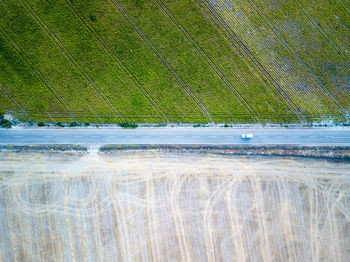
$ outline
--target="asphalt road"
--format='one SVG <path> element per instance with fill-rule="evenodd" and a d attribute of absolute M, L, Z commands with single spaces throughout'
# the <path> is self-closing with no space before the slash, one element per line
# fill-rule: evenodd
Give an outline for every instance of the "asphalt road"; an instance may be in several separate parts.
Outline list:
<path fill-rule="evenodd" d="M 262 145 L 275 144 L 317 145 L 350 145 L 350 128 L 320 128 L 280 129 L 272 128 L 250 129 L 201 128 L 154 128 L 118 129 L 49 129 L 41 128 L 39 129 L 0 129 L 0 144 L 24 145 L 41 144 L 258 144 Z M 255 136 L 251 139 L 242 139 L 240 135 L 244 133 L 250 133 Z"/>

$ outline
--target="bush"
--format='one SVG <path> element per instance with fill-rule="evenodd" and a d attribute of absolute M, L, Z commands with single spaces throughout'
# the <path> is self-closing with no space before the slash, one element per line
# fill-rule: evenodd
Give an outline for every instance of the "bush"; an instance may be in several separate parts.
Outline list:
<path fill-rule="evenodd" d="M 91 123 L 84 123 L 84 127 L 85 125 L 86 127 L 91 125 L 89 124 Z"/>
<path fill-rule="evenodd" d="M 80 126 L 78 125 L 80 124 L 75 121 L 74 121 L 70 123 L 69 126 L 69 127 L 73 127 Z"/>
<path fill-rule="evenodd" d="M 10 128 L 12 127 L 12 123 L 8 120 L 4 119 L 3 116 L 0 116 L 0 126 L 4 128 Z"/>
<path fill-rule="evenodd" d="M 46 125 L 42 122 L 39 122 L 37 125 L 40 127 L 42 127 Z"/>
<path fill-rule="evenodd" d="M 97 17 L 91 14 L 89 14 L 89 19 L 93 22 L 94 22 L 98 19 L 95 18 Z"/>
<path fill-rule="evenodd" d="M 64 125 L 60 122 L 58 122 L 54 125 L 60 127 L 64 127 Z"/>
<path fill-rule="evenodd" d="M 136 123 L 132 122 L 128 123 L 130 122 L 123 122 L 125 123 L 120 123 L 119 126 L 121 126 L 123 128 L 136 128 L 138 125 Z"/>

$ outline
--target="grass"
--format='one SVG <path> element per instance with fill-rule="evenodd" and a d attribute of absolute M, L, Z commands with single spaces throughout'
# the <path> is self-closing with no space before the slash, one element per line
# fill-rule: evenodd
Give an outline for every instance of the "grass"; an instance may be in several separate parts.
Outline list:
<path fill-rule="evenodd" d="M 69 123 L 209 123 L 279 123 L 312 122 L 331 117 L 344 122 L 346 112 L 350 109 L 349 84 L 349 59 L 347 39 L 349 23 L 344 5 L 338 1 L 321 1 L 316 5 L 300 0 L 286 2 L 249 0 L 232 1 L 230 6 L 219 0 L 215 2 L 186 0 L 178 1 L 154 0 L 150 1 L 118 0 L 77 1 L 10 0 L 0 3 L 0 110 L 12 113 L 23 121 Z"/>

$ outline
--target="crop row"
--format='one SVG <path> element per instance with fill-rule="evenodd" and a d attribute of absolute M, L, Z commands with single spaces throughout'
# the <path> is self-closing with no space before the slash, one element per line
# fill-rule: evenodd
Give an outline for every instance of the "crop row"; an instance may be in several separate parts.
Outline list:
<path fill-rule="evenodd" d="M 73 18 L 70 28 L 65 27 L 64 29 L 71 29 L 69 30 L 59 31 L 64 28 L 56 28 L 54 23 L 49 24 L 56 30 L 57 34 L 62 34 L 62 38 L 71 49 L 74 49 L 76 57 L 79 57 L 79 61 L 84 65 L 80 66 L 86 70 L 84 75 L 91 74 L 95 79 L 87 80 L 99 89 L 98 93 L 105 97 L 104 100 L 110 100 L 110 106 L 114 107 L 122 118 L 118 121 L 133 121 L 122 116 L 125 113 L 138 114 L 142 114 L 146 110 L 152 113 L 152 115 L 156 115 L 155 112 L 162 113 L 153 105 L 150 104 L 154 103 L 148 97 L 144 98 L 144 92 L 135 89 L 130 80 L 117 59 L 109 53 L 108 48 L 101 43 L 97 37 L 98 43 L 96 43 L 94 32 L 88 27 L 86 25 L 76 14 L 70 13 Z M 74 44 L 72 46 L 72 40 L 64 34 L 73 34 L 78 35 L 84 31 L 84 34 L 89 35 L 93 39 L 92 44 L 91 51 L 89 47 L 85 51 L 89 52 L 88 55 L 79 53 Z M 101 79 L 101 70 L 106 70 L 108 68 L 112 70 L 111 74 L 113 77 L 117 75 L 121 78 L 116 81 L 116 79 Z M 85 60 L 88 58 L 92 58 L 95 62 L 97 57 L 100 61 L 98 62 L 104 65 L 98 69 L 100 71 L 96 74 L 96 65 L 91 66 L 88 61 Z M 62 8 L 62 12 L 65 12 L 67 7 L 68 2 L 64 3 L 57 3 L 57 8 Z M 45 19 L 48 21 L 53 21 L 52 18 L 57 19 L 54 13 Z M 158 119 L 155 121 L 166 121 L 166 119 L 160 120 L 158 116 L 152 120 Z M 108 78 L 108 71 L 103 76 Z M 95 48 L 101 51 L 95 53 Z M 101 58 L 96 56 L 102 54 Z M 120 74 L 121 70 L 124 74 Z M 101 88 L 97 86 L 101 84 Z M 152 105 L 154 109 L 151 109 Z M 109 68 L 107 66 L 109 63 Z"/>
<path fill-rule="evenodd" d="M 315 23 L 311 23 L 309 16 L 306 16 L 299 6 L 291 2 L 287 4 L 281 3 L 281 8 L 275 12 L 267 8 L 263 9 L 265 5 L 263 5 L 255 0 L 257 8 L 264 12 L 265 16 L 269 16 L 275 27 L 281 35 L 285 37 L 289 43 L 303 60 L 304 63 L 308 65 L 315 75 L 319 77 L 329 89 L 331 91 L 335 89 L 336 90 L 335 95 L 341 99 L 343 95 L 338 92 L 344 92 L 347 88 L 346 75 L 349 69 L 349 64 L 341 56 L 330 42 L 324 35 L 320 33 L 319 26 Z M 292 27 L 294 33 L 291 33 L 290 29 Z M 290 8 L 294 12 L 288 11 Z M 254 0 L 249 1 L 254 2 Z"/>
<path fill-rule="evenodd" d="M 304 120 L 302 111 L 297 104 L 296 105 L 289 95 L 280 85 L 261 62 L 258 60 L 248 47 L 240 38 L 235 32 L 232 28 L 235 28 L 231 25 L 226 22 L 216 10 L 214 6 L 209 2 L 205 1 L 201 1 L 205 7 L 209 10 L 211 14 L 217 22 L 218 24 L 222 26 L 230 38 L 239 48 L 244 54 L 254 65 L 267 80 L 273 85 L 275 89 L 278 93 L 289 105 L 293 110 L 300 118 L 300 120 Z"/>
<path fill-rule="evenodd" d="M 71 8 L 78 18 L 79 17 L 81 19 L 81 23 L 94 34 L 93 40 L 99 40 L 101 46 L 103 44 L 105 51 L 108 50 L 110 55 L 117 60 L 124 66 L 125 70 L 133 74 L 129 73 L 129 77 L 131 77 L 138 86 L 141 87 L 142 81 L 145 79 L 140 78 L 137 71 L 130 69 L 125 65 L 125 61 L 122 57 L 120 53 L 116 48 L 121 48 L 114 43 L 109 41 L 109 35 L 111 35 L 110 28 L 106 29 L 109 31 L 107 35 L 105 34 L 101 34 L 101 31 L 98 32 L 94 26 L 94 23 L 88 24 L 86 20 L 88 19 L 88 14 L 84 15 L 80 14 L 86 10 L 72 5 L 76 3 L 67 3 Z M 170 92 L 167 94 L 162 94 L 163 97 L 157 99 L 153 99 L 154 94 L 146 89 L 150 87 L 149 83 L 147 87 L 142 87 L 147 93 L 152 95 L 152 99 L 157 103 L 162 103 L 162 105 L 159 104 L 159 108 L 163 108 L 160 110 L 167 110 L 166 106 L 174 108 L 174 107 L 168 104 L 175 102 L 173 101 L 167 101 L 167 95 L 170 97 L 174 95 L 178 96 L 179 96 L 178 92 L 178 88 L 174 87 L 173 94 Z M 136 61 L 133 66 L 139 66 L 140 62 L 142 61 L 142 57 L 139 58 L 135 57 L 140 61 Z M 130 99 L 134 95 L 135 91 L 131 90 L 129 91 L 134 91 L 129 93 Z M 126 90 L 131 87 L 126 86 L 124 87 Z M 161 91 L 160 88 L 157 92 Z M 98 29 L 102 29 L 99 26 Z M 162 78 L 160 81 L 164 81 Z M 146 114 L 148 112 L 143 112 Z M 144 63 L 149 61 L 145 61 Z M 169 103 L 167 104 L 163 102 Z"/>
<path fill-rule="evenodd" d="M 293 64 L 292 69 L 295 75 L 306 75 L 312 78 L 322 90 L 317 94 L 320 97 L 325 96 L 329 98 L 335 105 L 341 108 L 342 107 L 337 99 L 332 92 L 329 91 L 320 78 L 316 76 L 314 72 L 311 70 L 309 65 L 305 63 L 305 62 L 294 47 L 290 45 L 287 38 L 282 35 L 280 31 L 276 28 L 269 18 L 256 7 L 255 2 L 252 0 L 248 2 L 253 10 L 258 14 L 261 19 L 260 23 L 266 24 L 271 30 L 273 34 L 279 42 L 286 50 L 290 52 L 290 58 L 288 62 Z M 296 72 L 295 70 L 297 67 L 301 67 L 302 71 Z M 302 82 L 307 83 L 307 78 Z M 308 83 L 312 85 L 314 83 Z M 325 93 L 323 95 L 322 91 Z"/>
<path fill-rule="evenodd" d="M 170 72 L 175 79 L 178 84 L 184 89 L 186 93 L 199 107 L 205 116 L 207 120 L 211 123 L 212 119 L 205 105 L 199 100 L 197 96 L 185 82 L 177 72 L 168 62 L 154 45 L 128 14 L 125 9 L 121 6 L 119 2 L 115 0 L 116 1 L 112 1 L 112 3 L 116 8 L 124 17 L 130 24 L 135 30 L 142 39 L 151 49 L 161 62 Z"/>
<path fill-rule="evenodd" d="M 222 81 L 231 91 L 244 106 L 247 110 L 255 119 L 255 121 L 260 122 L 259 117 L 254 110 L 247 102 L 246 100 L 237 90 L 222 71 L 208 55 L 191 36 L 189 32 L 185 29 L 174 15 L 161 0 L 154 0 L 157 4 L 172 22 L 175 24 L 178 29 L 190 43 L 194 46 L 196 50 L 199 54 L 209 65 L 211 69 L 215 71 L 216 74 Z"/>
<path fill-rule="evenodd" d="M 216 68 L 222 76 L 231 86 L 233 82 L 237 91 L 241 93 L 244 98 L 259 116 L 266 112 L 273 111 L 277 116 L 280 111 L 284 112 L 288 111 L 288 105 L 277 101 L 275 94 L 270 90 L 271 86 L 267 84 L 265 80 L 258 76 L 251 68 L 246 66 L 240 57 L 237 57 L 236 50 L 232 49 L 230 43 L 226 43 L 225 39 L 216 31 L 207 29 L 211 27 L 204 23 L 200 23 L 201 16 L 199 18 L 197 14 L 197 21 L 193 23 L 188 22 L 188 17 L 194 20 L 196 13 L 189 13 L 192 7 L 184 5 L 190 1 L 183 1 L 181 5 L 168 3 L 167 6 L 163 5 L 163 9 L 166 8 L 175 21 L 176 25 L 181 28 L 181 22 L 177 21 L 177 20 L 181 19 L 182 23 L 187 25 L 187 29 L 183 28 L 183 34 L 186 34 L 188 39 L 195 45 L 199 46 L 200 50 L 210 61 L 215 70 Z M 193 37 L 198 38 L 198 44 L 194 38 Z M 198 26 L 202 24 L 202 28 Z"/>
<path fill-rule="evenodd" d="M 0 111 L 4 111 L 0 113 L 1 114 L 5 113 L 5 109 L 13 111 L 13 110 L 17 113 L 17 117 L 22 120 L 25 121 L 32 121 L 32 119 L 30 115 L 27 111 L 18 101 L 13 95 L 13 94 L 8 91 L 8 89 L 2 81 L 0 79 L 0 98 L 1 96 L 0 103 Z"/>
<path fill-rule="evenodd" d="M 46 50 L 35 49 L 39 38 L 42 41 L 45 41 L 45 36 L 38 28 L 36 24 L 30 21 L 30 16 L 24 14 L 19 5 L 12 3 L 9 7 L 7 11 L 16 12 L 16 19 L 11 18 L 4 20 L 4 26 L 0 26 L 2 36 L 13 46 L 5 48 L 4 53 L 8 53 L 7 60 L 11 59 L 6 66 L 14 66 L 13 62 L 16 60 L 17 64 L 26 68 L 21 71 L 20 77 L 27 79 L 27 82 L 19 83 L 15 85 L 9 82 L 8 86 L 12 89 L 14 94 L 19 94 L 23 93 L 23 100 L 26 99 L 29 105 L 31 96 L 34 104 L 39 103 L 38 107 L 44 111 L 56 110 L 61 111 L 67 111 L 72 112 L 81 107 L 81 104 L 77 104 L 73 105 L 67 102 L 67 96 L 71 99 L 73 94 L 73 87 L 69 90 L 63 88 L 64 81 L 67 76 L 62 74 L 62 78 L 57 79 L 57 71 L 53 72 L 51 66 L 53 65 L 51 56 L 57 60 L 55 65 L 60 65 L 59 60 L 63 56 L 60 54 L 54 54 L 55 47 L 51 46 L 48 49 L 49 41 L 44 42 L 42 49 L 46 48 Z M 38 86 L 31 89 L 27 86 L 29 81 L 38 81 L 36 84 L 45 86 L 47 91 L 44 89 L 40 90 L 40 95 L 34 94 L 37 90 Z M 44 63 L 38 63 L 42 61 L 45 55 L 39 56 L 40 52 L 46 52 L 46 58 L 50 58 Z M 57 99 L 50 98 L 46 99 L 42 95 L 49 92 Z M 13 48 L 21 58 L 21 61 L 16 57 L 12 58 L 8 56 L 15 56 Z M 73 99 L 81 102 L 81 96 L 78 96 Z M 88 116 L 94 113 L 89 110 L 86 110 Z M 69 79 L 73 84 L 75 79 Z M 67 66 L 67 62 L 60 67 Z M 12 77 L 12 74 L 7 77 Z M 66 92 L 64 95 L 63 90 Z M 49 103 L 44 105 L 43 103 Z"/>
<path fill-rule="evenodd" d="M 142 40 L 141 35 L 144 36 L 143 31 L 139 30 L 138 35 L 133 39 L 134 36 L 129 31 L 129 40 L 128 44 L 137 47 L 131 48 L 128 54 L 124 54 L 124 50 L 120 50 L 125 57 L 131 53 L 132 53 L 132 56 L 128 56 L 124 61 L 127 63 L 138 57 L 136 56 L 143 56 L 147 55 L 147 58 L 152 62 L 153 68 L 147 68 L 147 70 L 153 69 L 157 70 L 159 61 L 163 62 L 162 65 L 166 67 L 167 64 L 169 72 L 171 69 L 168 62 L 164 60 L 162 61 L 158 58 L 162 57 L 160 53 L 157 53 L 157 49 L 152 44 L 149 40 L 148 45 L 145 41 L 146 49 L 144 45 L 140 44 L 140 40 Z M 111 10 L 111 6 L 108 6 L 108 11 L 104 11 L 106 14 L 103 15 L 104 23 L 115 23 L 119 22 L 123 25 L 117 28 L 121 31 L 115 31 L 112 35 L 128 34 L 120 30 L 135 30 L 130 24 L 129 28 L 126 28 L 127 23 L 123 22 L 126 20 L 118 11 L 115 7 Z M 154 91 L 158 92 L 167 91 L 169 95 L 179 91 L 178 86 L 180 86 L 181 79 L 176 80 L 173 75 L 169 75 L 173 78 L 169 78 L 168 85 L 170 84 L 175 85 L 174 86 L 173 90 L 169 90 L 167 86 L 160 87 L 160 89 Z M 178 97 L 178 100 L 170 101 L 169 107 L 171 104 L 175 104 L 181 109 L 181 108 L 186 110 L 186 104 L 183 104 L 181 100 L 187 99 L 183 96 L 187 93 L 183 93 L 182 97 Z M 115 46 L 118 39 L 114 38 L 109 40 L 110 36 L 104 35 L 107 40 L 108 44 Z M 128 66 L 133 67 L 133 71 L 136 76 L 140 68 L 136 68 L 135 62 Z M 84 9 L 80 6 L 79 10 L 87 13 L 90 11 L 84 11 L 88 7 L 84 6 Z M 164 75 L 164 69 L 159 72 L 154 72 L 158 77 L 160 72 Z M 100 30 L 100 34 L 102 35 L 105 33 L 101 30 L 102 24 L 98 27 Z M 143 53 L 138 53 L 139 49 L 143 51 Z M 106 8 L 107 4 L 103 6 Z M 178 72 L 171 72 L 175 74 Z M 153 53 L 149 53 L 150 50 Z M 184 85 L 183 81 L 181 85 Z M 152 48 L 149 46 L 151 44 Z"/>
<path fill-rule="evenodd" d="M 203 52 L 198 52 L 195 47 L 197 47 L 190 41 L 182 42 L 176 46 L 172 45 L 170 37 L 177 38 L 183 37 L 183 33 L 179 32 L 179 26 L 177 29 L 175 25 L 168 24 L 165 14 L 160 13 L 157 15 L 157 19 L 152 19 L 152 23 L 148 25 L 142 22 L 144 17 L 148 14 L 149 16 L 159 11 L 152 5 L 143 5 L 141 14 L 137 13 L 136 9 L 130 3 L 126 3 L 130 6 L 126 9 L 131 13 L 134 20 L 139 21 L 139 25 L 143 26 L 143 32 L 154 32 L 149 34 L 149 36 L 155 45 L 158 44 L 157 48 L 163 53 L 163 56 L 168 57 L 168 59 L 178 71 L 189 85 L 195 90 L 198 90 L 196 86 L 196 77 L 206 77 L 206 82 L 210 79 L 212 84 L 205 86 L 203 91 L 200 96 L 201 100 L 208 108 L 212 108 L 209 112 L 214 112 L 219 109 L 218 102 L 227 109 L 232 110 L 237 109 L 227 104 L 226 105 L 224 100 L 226 96 L 234 97 L 223 81 L 225 75 L 221 75 L 223 79 L 220 79 L 220 74 L 213 69 L 213 64 L 211 65 L 202 57 L 204 56 Z M 191 70 L 187 64 L 181 63 L 176 64 L 181 59 L 187 59 L 196 62 L 192 64 L 194 68 L 199 68 L 198 72 Z M 250 92 L 249 87 L 245 87 L 241 81 L 235 84 L 246 92 Z M 214 87 L 218 88 L 211 94 L 205 95 L 203 92 Z M 259 96 L 255 94 L 256 100 L 253 102 L 258 102 L 253 105 L 262 105 L 265 101 L 259 101 Z M 186 53 L 183 51 L 187 49 L 195 49 L 197 52 Z M 199 74 L 201 68 L 208 68 Z M 232 114 L 235 115 L 239 115 L 238 110 Z M 158 30 L 164 31 L 157 34 Z M 184 54 L 188 57 L 183 58 Z M 162 21 L 165 21 L 163 27 Z M 222 95 L 224 91 L 226 95 Z M 214 97 L 219 95 L 219 98 Z M 253 77 L 251 75 L 247 77 Z M 213 103 L 210 101 L 216 101 Z"/>
<path fill-rule="evenodd" d="M 254 1 L 247 1 L 247 4 L 238 5 L 234 4 L 233 11 L 226 9 L 223 4 L 221 6 L 223 10 L 221 13 L 228 25 L 236 31 L 236 32 L 249 46 L 260 60 L 267 66 L 273 76 L 288 93 L 291 97 L 303 110 L 306 114 L 322 110 L 324 114 L 328 110 L 336 112 L 343 109 L 349 105 L 339 94 L 341 94 L 341 89 L 334 92 L 329 91 L 336 85 L 326 86 L 319 79 L 315 79 L 312 74 L 316 75 L 305 62 L 305 59 L 301 61 L 301 56 L 295 57 L 297 48 L 292 45 L 286 35 L 282 35 L 266 16 L 259 8 L 254 8 Z M 265 48 L 260 46 L 268 38 L 270 45 Z M 277 49 L 278 53 L 275 52 L 277 47 L 284 51 Z M 293 64 L 293 66 L 287 67 L 288 64 Z M 251 12 L 252 8 L 257 13 Z M 310 87 L 310 79 L 313 83 Z M 243 18 L 239 19 L 238 14 Z M 283 24 L 280 20 L 279 24 Z"/>
<path fill-rule="evenodd" d="M 207 121 L 213 121 L 213 120 L 207 108 L 209 106 L 208 103 L 203 103 L 203 96 L 193 91 L 193 86 L 192 88 L 186 83 L 189 81 L 184 81 L 183 77 L 178 73 L 178 69 L 176 69 L 172 66 L 170 61 L 163 56 L 164 52 L 159 51 L 153 42 L 144 32 L 135 22 L 135 15 L 133 19 L 118 1 L 113 1 L 112 3 L 116 8 L 130 24 L 140 37 L 147 45 L 157 57 L 165 67 L 171 74 L 175 80 L 177 84 L 183 88 L 188 96 L 197 104 L 207 119 Z M 149 32 L 149 30 L 146 31 Z"/>
<path fill-rule="evenodd" d="M 198 90 L 192 78 L 196 78 L 194 74 L 190 75 L 188 71 L 183 68 L 185 64 L 183 62 L 180 67 L 176 65 L 175 61 L 189 48 L 193 49 L 193 45 L 182 45 L 185 47 L 174 51 L 175 48 L 170 48 L 166 48 L 166 45 L 172 44 L 169 41 L 171 37 L 164 37 L 169 35 L 165 33 L 162 33 L 162 39 L 151 37 L 152 35 L 151 30 L 156 30 L 152 28 L 156 28 L 161 29 L 159 24 L 155 22 L 159 22 L 163 21 L 162 17 L 157 15 L 158 19 L 153 20 L 153 25 L 142 29 L 149 33 L 149 38 L 152 38 L 152 40 L 148 39 L 149 42 L 153 41 L 153 46 L 160 42 L 161 40 L 161 44 L 154 48 L 157 53 L 162 52 L 162 56 L 165 61 L 164 56 L 168 57 L 169 62 L 167 62 L 168 67 L 173 73 L 177 75 L 181 74 L 183 76 L 180 80 L 184 84 L 186 80 L 186 85 L 190 85 L 193 90 Z M 205 93 L 207 92 L 205 86 L 198 94 L 198 96 L 202 102 L 204 104 L 209 108 L 213 109 L 215 106 L 217 110 L 220 105 L 218 104 L 214 104 Z M 191 54 L 187 53 L 186 59 L 191 59 L 190 56 L 192 56 L 197 63 L 192 66 L 195 68 L 200 68 L 201 65 L 207 67 L 206 62 L 198 58 L 198 56 L 191 51 Z M 158 13 L 155 13 L 156 9 L 147 7 L 143 7 L 142 16 L 145 16 L 144 12 L 145 13 L 151 10 L 151 12 L 147 14 L 151 15 L 151 14 L 155 15 Z M 177 33 L 176 38 L 184 37 L 176 32 L 178 31 L 170 30 L 174 38 L 175 33 Z M 207 70 L 200 76 L 208 78 L 209 70 Z M 165 24 L 164 28 L 170 29 L 171 24 Z M 209 95 L 214 97 L 213 98 L 217 95 L 217 91 L 216 91 Z M 241 102 L 235 99 L 237 104 L 241 107 Z M 138 18 L 134 14 L 133 17 L 136 17 L 138 21 L 142 21 L 142 18 Z M 225 102 L 222 98 L 223 101 L 218 100 L 218 103 L 225 104 Z M 132 8 L 128 8 L 128 13 L 134 9 Z M 231 109 L 228 105 L 225 109 Z M 227 92 L 226 87 L 223 91 Z M 209 110 L 214 113 L 214 110 Z M 231 96 L 232 98 L 232 94 L 227 94 Z M 187 79 L 184 81 L 186 77 L 187 74 Z M 173 65 L 168 65 L 171 63 Z"/>
<path fill-rule="evenodd" d="M 26 0 L 20 0 L 24 7 L 32 16 L 35 20 L 56 45 L 57 45 L 62 52 L 68 59 L 76 70 L 81 74 L 93 91 L 91 92 L 95 92 L 98 96 L 109 108 L 117 117 L 123 117 L 123 116 L 119 111 L 114 104 L 113 105 L 100 88 L 81 66 L 79 66 L 79 63 L 66 48 L 60 39 L 56 36 L 39 16 L 31 7 Z M 118 120 L 124 121 L 126 120 L 122 118 Z"/>
<path fill-rule="evenodd" d="M 52 89 L 42 81 L 38 82 L 42 72 L 35 70 L 33 65 L 25 54 L 23 54 L 14 41 L 7 35 L 5 30 L 0 26 L 0 38 L 2 43 L 1 48 L 1 55 L 2 57 L 0 65 L 0 71 L 2 87 L 5 91 L 6 88 L 6 94 L 15 94 L 16 100 L 17 103 L 25 105 L 29 109 L 39 109 L 47 111 L 54 110 L 60 110 L 64 111 L 64 108 L 58 99 L 53 89 Z M 33 85 L 32 90 L 27 87 Z M 26 89 L 22 87 L 26 85 Z M 37 101 L 40 96 L 40 101 Z"/>
<path fill-rule="evenodd" d="M 341 58 L 349 65 L 349 55 L 346 51 L 346 48 L 342 48 L 343 44 L 347 42 L 347 38 L 343 38 L 342 41 L 338 41 L 338 37 L 344 36 L 349 33 L 349 29 L 344 23 L 342 26 L 346 29 L 343 36 L 342 32 L 328 33 L 333 31 L 328 30 L 333 27 L 329 25 L 333 24 L 325 21 L 325 14 L 328 12 L 336 18 L 337 17 L 336 13 L 332 13 L 335 11 L 338 13 L 336 9 L 332 6 L 338 4 L 336 2 L 331 4 L 321 0 L 314 3 L 310 7 L 310 3 L 306 2 L 306 3 L 302 0 L 294 0 L 295 4 L 297 5 L 313 26 Z M 337 21 L 332 21 L 340 27 L 341 23 L 337 18 Z M 320 9 L 320 15 L 314 12 L 318 9 L 316 8 Z M 320 23 L 320 21 L 323 21 L 323 27 Z M 346 23 L 346 18 L 344 18 L 344 22 Z M 340 28 L 336 26 L 336 30 Z"/>
<path fill-rule="evenodd" d="M 72 11 L 79 19 L 85 26 L 94 36 L 96 39 L 101 45 L 105 50 L 122 69 L 128 76 L 133 83 L 137 88 L 147 99 L 160 114 L 163 115 L 163 121 L 169 121 L 169 120 L 164 112 L 164 111 L 149 93 L 149 92 L 142 87 L 138 81 L 132 74 L 125 66 L 116 55 L 112 52 L 110 48 L 106 43 L 97 33 L 94 29 L 94 28 L 88 25 L 81 16 L 77 13 L 69 2 L 70 1 L 65 1 Z"/>

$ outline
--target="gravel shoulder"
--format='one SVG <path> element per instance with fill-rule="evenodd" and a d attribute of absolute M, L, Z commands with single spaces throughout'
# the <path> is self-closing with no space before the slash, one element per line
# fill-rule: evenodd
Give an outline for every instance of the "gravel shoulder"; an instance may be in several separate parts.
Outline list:
<path fill-rule="evenodd" d="M 350 162 L 350 146 L 311 146 L 289 145 L 283 145 L 279 146 L 273 145 L 266 145 L 262 146 L 256 145 L 150 145 L 124 145 L 117 144 L 113 145 L 107 145 L 94 147 L 81 145 L 28 145 L 24 146 L 12 145 L 0 145 L 0 152 L 40 152 L 44 153 L 77 152 L 82 153 L 97 152 L 100 154 L 109 154 L 118 153 L 126 151 L 144 152 L 149 151 L 175 153 L 210 154 L 233 156 L 254 156 L 277 157 L 289 157 L 321 159 L 333 160 Z"/>

